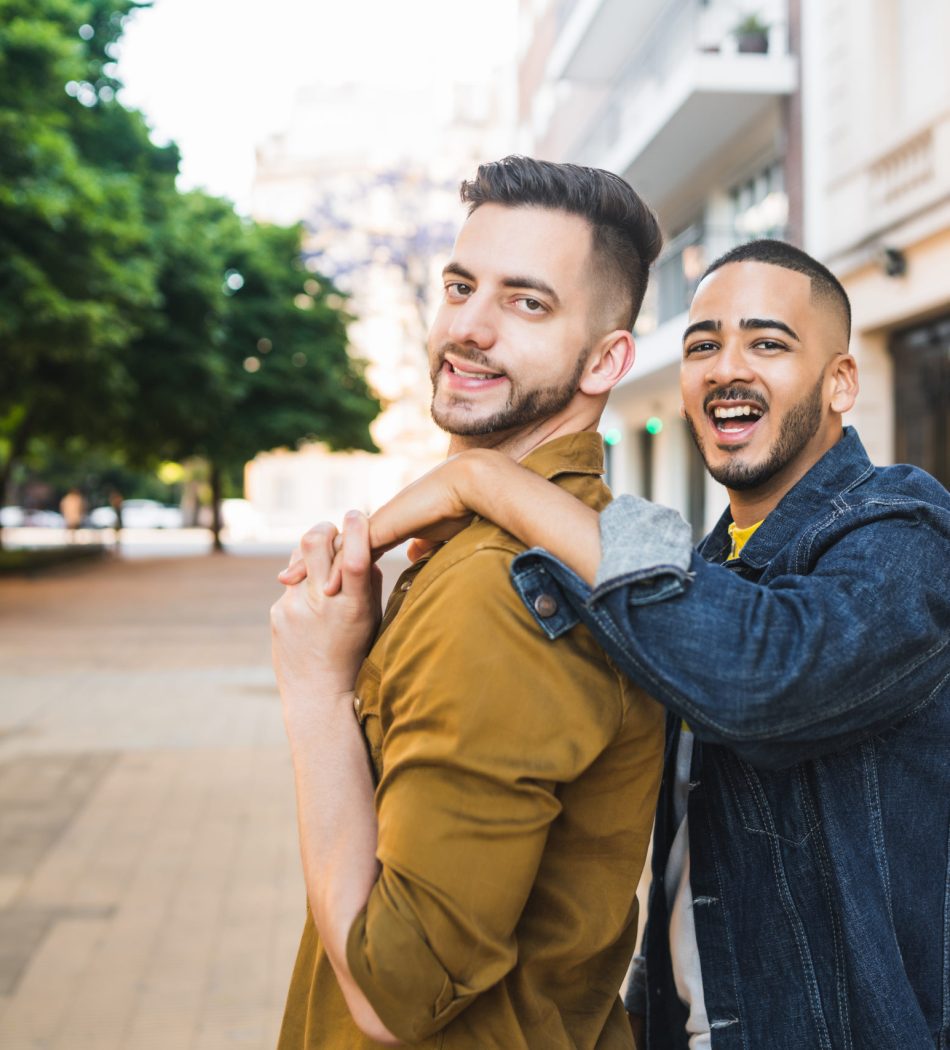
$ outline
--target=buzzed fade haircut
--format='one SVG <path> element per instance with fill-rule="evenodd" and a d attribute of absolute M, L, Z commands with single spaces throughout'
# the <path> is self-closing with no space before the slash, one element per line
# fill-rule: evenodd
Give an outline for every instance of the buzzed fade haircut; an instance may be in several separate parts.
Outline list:
<path fill-rule="evenodd" d="M 851 307 L 848 295 L 841 283 L 829 269 L 802 250 L 786 242 L 773 239 L 758 239 L 738 246 L 728 251 L 714 261 L 703 274 L 703 279 L 716 270 L 728 264 L 749 261 L 765 263 L 803 274 L 810 279 L 813 297 L 828 304 L 842 320 L 846 334 L 846 342 L 850 340 L 851 326 Z"/>
<path fill-rule="evenodd" d="M 662 248 L 662 237 L 658 223 L 651 210 L 627 182 L 619 176 L 605 170 L 566 163 L 555 163 L 514 155 L 480 165 L 474 178 L 461 182 L 460 199 L 469 205 L 469 216 L 481 205 L 491 203 L 512 207 L 533 206 L 563 211 L 587 219 L 592 231 L 592 249 L 607 270 L 610 289 L 623 300 L 622 316 L 628 330 L 632 330 L 645 294 L 650 267 Z"/>

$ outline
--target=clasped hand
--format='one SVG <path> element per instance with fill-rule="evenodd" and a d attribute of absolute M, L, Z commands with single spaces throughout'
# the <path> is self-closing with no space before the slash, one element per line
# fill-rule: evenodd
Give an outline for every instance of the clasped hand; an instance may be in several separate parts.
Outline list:
<path fill-rule="evenodd" d="M 368 651 L 380 622 L 381 574 L 372 561 L 367 518 L 355 511 L 345 517 L 342 534 L 330 523 L 321 523 L 305 533 L 290 562 L 300 567 L 299 579 L 279 578 L 286 584 L 284 593 L 271 609 L 272 648 L 274 667 L 288 723 L 293 723 L 298 715 L 312 709 L 315 699 L 345 696 L 352 691 L 361 662 Z M 334 594 L 327 594 L 327 584 L 331 577 L 340 579 Z"/>

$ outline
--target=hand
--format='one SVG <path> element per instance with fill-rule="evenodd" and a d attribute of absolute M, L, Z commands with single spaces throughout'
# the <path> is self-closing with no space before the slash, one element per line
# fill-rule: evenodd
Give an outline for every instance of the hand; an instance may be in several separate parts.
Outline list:
<path fill-rule="evenodd" d="M 271 610 L 273 662 L 288 722 L 309 709 L 323 697 L 339 696 L 351 692 L 361 663 L 372 642 L 380 620 L 381 575 L 371 559 L 367 518 L 354 511 L 345 517 L 341 551 L 335 555 L 334 542 L 338 532 L 333 525 L 325 522 L 306 532 L 294 557 L 304 566 L 305 574 L 300 583 L 290 584 Z M 337 561 L 342 588 L 334 597 L 325 594 L 325 585 Z"/>
<path fill-rule="evenodd" d="M 453 537 L 470 523 L 473 513 L 464 494 L 470 487 L 471 474 L 482 457 L 502 455 L 481 450 L 472 450 L 452 456 L 415 481 L 376 511 L 369 519 L 371 548 L 374 559 L 408 539 L 414 539 L 409 551 L 410 560 L 415 561 L 437 544 Z M 296 554 L 286 569 L 279 574 L 278 580 L 286 585 L 298 583 L 304 578 L 306 567 L 302 558 Z M 340 587 L 340 578 L 332 574 L 327 580 L 326 593 L 332 596 Z"/>

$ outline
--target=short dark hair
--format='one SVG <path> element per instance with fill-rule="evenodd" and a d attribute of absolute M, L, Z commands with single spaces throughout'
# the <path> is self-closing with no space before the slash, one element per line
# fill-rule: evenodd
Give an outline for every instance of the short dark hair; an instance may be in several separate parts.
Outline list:
<path fill-rule="evenodd" d="M 841 283 L 829 269 L 802 250 L 786 242 L 773 239 L 758 239 L 738 246 L 728 251 L 715 260 L 705 271 L 703 279 L 716 270 L 728 264 L 750 261 L 770 264 L 803 274 L 811 280 L 813 296 L 829 303 L 841 317 L 849 340 L 851 329 L 851 307 L 848 295 Z"/>
<path fill-rule="evenodd" d="M 469 215 L 483 204 L 492 203 L 510 207 L 533 206 L 559 210 L 585 218 L 591 226 L 593 251 L 601 257 L 621 293 L 626 295 L 628 307 L 625 316 L 631 330 L 638 315 L 646 289 L 650 266 L 662 248 L 662 237 L 658 223 L 652 211 L 624 179 L 606 170 L 512 155 L 496 161 L 480 165 L 474 179 L 463 181 L 460 188 L 461 201 L 469 205 Z"/>

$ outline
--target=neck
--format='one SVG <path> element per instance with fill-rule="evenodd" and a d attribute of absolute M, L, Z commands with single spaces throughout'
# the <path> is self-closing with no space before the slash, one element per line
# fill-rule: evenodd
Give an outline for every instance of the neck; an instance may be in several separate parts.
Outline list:
<path fill-rule="evenodd" d="M 843 430 L 840 426 L 826 436 L 809 456 L 792 461 L 761 485 L 749 490 L 728 490 L 731 517 L 738 528 L 746 528 L 764 519 L 784 497 L 812 468 L 843 435 Z"/>
<path fill-rule="evenodd" d="M 535 422 L 526 427 L 480 435 L 465 435 L 451 434 L 447 457 L 468 449 L 487 448 L 501 452 L 518 462 L 540 446 L 562 436 L 575 433 L 596 431 L 600 416 L 574 411 L 566 411 L 555 416 Z"/>

